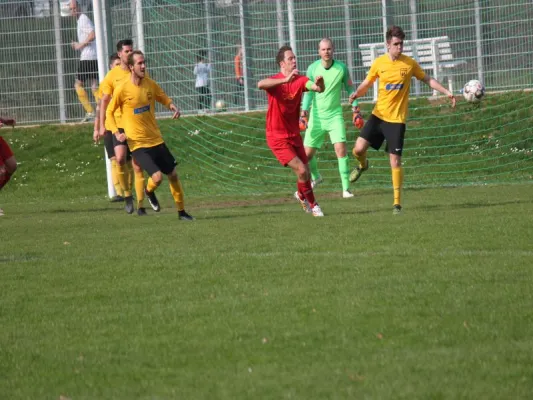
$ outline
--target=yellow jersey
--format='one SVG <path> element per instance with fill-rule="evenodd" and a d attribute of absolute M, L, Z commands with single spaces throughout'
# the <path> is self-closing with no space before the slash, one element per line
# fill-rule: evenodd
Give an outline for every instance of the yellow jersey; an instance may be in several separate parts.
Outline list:
<path fill-rule="evenodd" d="M 426 74 L 415 60 L 402 54 L 397 60 L 391 60 L 388 54 L 384 54 L 376 59 L 372 64 L 366 79 L 374 83 L 379 77 L 378 99 L 372 113 L 379 118 L 387 122 L 400 123 L 405 123 L 407 117 L 409 96 L 411 80 L 413 76 L 419 80 L 423 80 Z"/>
<path fill-rule="evenodd" d="M 158 84 L 150 78 L 144 77 L 139 86 L 135 85 L 130 79 L 126 80 L 123 84 L 115 88 L 112 99 L 106 111 L 106 129 L 109 123 L 109 129 L 113 133 L 118 132 L 118 126 L 115 115 L 116 111 L 120 111 L 122 118 L 122 127 L 125 132 L 130 150 L 133 151 L 139 148 L 147 148 L 156 146 L 164 142 L 155 118 L 155 100 L 168 107 L 172 101 Z"/>
<path fill-rule="evenodd" d="M 119 65 L 117 65 L 108 72 L 100 84 L 99 89 L 99 94 L 101 98 L 105 94 L 113 96 L 114 90 L 128 79 L 130 78 L 131 72 L 129 68 L 125 70 Z M 118 124 L 122 129 L 121 118 L 121 114 L 119 109 L 115 115 L 117 125 Z M 108 117 L 106 116 L 105 128 L 114 132 L 110 127 L 108 123 Z"/>

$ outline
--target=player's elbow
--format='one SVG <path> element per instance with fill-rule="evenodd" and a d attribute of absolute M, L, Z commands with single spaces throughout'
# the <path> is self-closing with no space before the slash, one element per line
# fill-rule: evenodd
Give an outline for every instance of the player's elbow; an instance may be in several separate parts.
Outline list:
<path fill-rule="evenodd" d="M 258 82 L 257 85 L 258 89 L 260 89 L 264 90 L 266 87 L 265 88 L 265 84 L 264 80 L 262 80 Z"/>

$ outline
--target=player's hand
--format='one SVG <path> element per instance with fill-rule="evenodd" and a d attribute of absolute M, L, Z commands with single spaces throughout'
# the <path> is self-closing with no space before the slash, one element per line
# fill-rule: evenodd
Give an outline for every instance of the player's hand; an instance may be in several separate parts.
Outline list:
<path fill-rule="evenodd" d="M 302 110 L 301 113 L 299 120 L 299 127 L 300 131 L 304 131 L 307 129 L 308 125 L 308 111 L 304 110 Z"/>
<path fill-rule="evenodd" d="M 285 79 L 286 84 L 287 83 L 290 82 L 296 77 L 300 74 L 299 73 L 298 69 L 294 69 Z"/>
<path fill-rule="evenodd" d="M 456 104 L 456 99 L 454 95 L 450 92 L 448 95 L 449 100 L 450 98 L 452 108 L 455 108 Z"/>
<path fill-rule="evenodd" d="M 356 98 L 356 94 L 354 91 L 349 97 L 348 101 L 350 104 L 354 102 L 352 101 L 355 101 L 357 97 Z"/>
<path fill-rule="evenodd" d="M 83 45 L 77 42 L 73 42 L 72 41 L 71 46 L 74 50 L 81 50 L 83 47 Z"/>
<path fill-rule="evenodd" d="M 169 109 L 174 112 L 172 119 L 176 119 L 180 117 L 181 113 L 179 109 L 176 105 L 172 104 L 170 104 Z"/>
<path fill-rule="evenodd" d="M 352 109 L 352 121 L 355 127 L 359 128 L 357 129 L 362 129 L 364 125 L 364 120 L 361 114 L 360 107 L 358 106 L 353 106 Z"/>
<path fill-rule="evenodd" d="M 315 80 L 314 82 L 320 89 L 321 90 L 317 92 L 321 93 L 324 92 L 325 88 L 324 80 L 322 76 L 318 76 L 314 78 L 316 79 Z"/>
<path fill-rule="evenodd" d="M 121 142 L 121 143 L 126 141 L 126 137 L 125 133 L 120 133 L 122 132 L 118 131 L 114 133 L 115 136 L 118 141 Z"/>
<path fill-rule="evenodd" d="M 237 80 L 239 85 L 242 85 L 240 86 L 244 85 L 244 81 L 243 77 L 239 77 Z"/>
<path fill-rule="evenodd" d="M 105 126 L 101 125 L 99 131 L 99 135 L 100 137 L 104 137 L 105 136 L 105 132 L 106 132 Z"/>
<path fill-rule="evenodd" d="M 94 129 L 93 136 L 93 140 L 95 144 L 99 144 L 99 141 L 101 137 L 103 137 L 104 136 L 100 134 L 100 130 L 98 129 Z"/>

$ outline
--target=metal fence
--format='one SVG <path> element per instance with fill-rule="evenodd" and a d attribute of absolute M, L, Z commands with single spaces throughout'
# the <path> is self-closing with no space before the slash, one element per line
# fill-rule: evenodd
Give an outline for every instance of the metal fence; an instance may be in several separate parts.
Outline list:
<path fill-rule="evenodd" d="M 109 0 L 99 0 L 106 22 L 107 48 L 111 49 L 117 40 L 131 36 L 146 51 L 150 73 L 179 104 L 184 112 L 194 113 L 198 110 L 193 71 L 196 56 L 202 51 L 207 51 L 212 64 L 211 85 L 213 100 L 220 99 L 235 109 L 260 109 L 265 107 L 265 98 L 256 91 L 255 85 L 258 80 L 278 71 L 274 58 L 280 44 L 290 43 L 295 49 L 301 71 L 317 58 L 317 43 L 323 36 L 331 37 L 336 45 L 336 58 L 346 62 L 355 82 L 360 82 L 366 75 L 359 45 L 383 41 L 384 26 L 394 24 L 403 26 L 409 40 L 448 36 L 453 57 L 466 62 L 450 71 L 457 83 L 480 77 L 489 91 L 533 88 L 533 60 L 529 30 L 533 16 L 533 3 L 529 0 L 302 0 Z M 66 12 L 67 2 L 56 0 L 4 1 L 0 5 L 0 114 L 13 115 L 22 123 L 77 121 L 84 113 L 73 87 L 79 55 L 69 46 L 76 38 L 76 20 Z M 234 57 L 238 43 L 245 47 L 246 87 L 238 86 L 234 75 Z M 93 19 L 91 4 L 85 4 L 89 17 Z M 420 95 L 431 95 L 429 88 L 423 87 Z"/>

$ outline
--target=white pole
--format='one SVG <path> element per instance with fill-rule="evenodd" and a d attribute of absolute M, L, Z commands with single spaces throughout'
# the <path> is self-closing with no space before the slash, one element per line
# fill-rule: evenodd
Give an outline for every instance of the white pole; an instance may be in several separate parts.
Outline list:
<path fill-rule="evenodd" d="M 417 20 L 417 13 L 416 0 L 410 0 L 410 8 L 411 30 L 411 39 L 414 41 L 418 39 Z M 421 88 L 419 79 L 415 79 L 415 92 L 416 96 L 420 96 Z M 412 45 L 412 51 L 413 57 L 418 63 L 418 58 L 416 44 L 414 43 Z"/>
<path fill-rule="evenodd" d="M 383 30 L 384 40 L 386 40 L 386 32 L 388 28 L 387 13 L 388 13 L 387 8 L 387 0 L 382 0 L 382 20 Z"/>
<path fill-rule="evenodd" d="M 59 116 L 61 124 L 66 122 L 65 94 L 64 74 L 63 69 L 63 58 L 61 44 L 61 36 L 60 13 L 58 1 L 53 1 L 54 30 L 55 40 L 56 65 L 57 71 L 58 94 L 59 100 Z"/>
<path fill-rule="evenodd" d="M 289 37 L 290 45 L 294 53 L 297 55 L 296 36 L 295 20 L 294 9 L 294 1 L 292 0 L 288 0 L 287 3 L 288 22 L 289 26 Z"/>
<path fill-rule="evenodd" d="M 107 72 L 106 52 L 105 43 L 105 31 L 103 22 L 102 9 L 100 0 L 93 0 L 93 12 L 97 50 L 99 81 L 101 82 L 104 78 Z M 105 151 L 104 151 L 106 163 L 106 169 L 108 193 L 109 198 L 113 198 L 116 194 L 113 183 L 111 168 L 111 163 Z"/>
<path fill-rule="evenodd" d="M 242 52 L 242 63 L 244 82 L 244 99 L 245 111 L 250 111 L 250 97 L 249 84 L 247 48 L 246 29 L 245 25 L 246 23 L 245 6 L 243 2 L 247 0 L 240 0 L 239 4 L 240 29 Z"/>
<path fill-rule="evenodd" d="M 207 40 L 208 60 L 208 64 L 211 64 L 213 61 L 213 45 L 212 32 L 211 15 L 210 4 L 209 4 L 211 0 L 204 0 L 205 12 L 206 26 Z M 209 75 L 209 88 L 211 95 L 211 100 L 210 109 L 214 109 L 214 89 L 213 74 L 211 69 Z"/>
<path fill-rule="evenodd" d="M 140 50 L 144 53 L 145 51 L 144 32 L 143 25 L 143 17 L 142 0 L 136 0 L 136 19 L 137 47 Z"/>
<path fill-rule="evenodd" d="M 354 60 L 352 43 L 351 24 L 349 4 L 349 0 L 344 0 L 344 6 L 345 26 L 346 46 L 346 50 L 347 54 L 346 56 L 349 74 L 351 79 L 353 79 L 354 73 Z"/>
<path fill-rule="evenodd" d="M 101 4 L 101 0 L 93 0 L 93 12 L 95 31 L 95 38 L 97 50 L 99 81 L 103 80 L 107 72 L 106 54 L 105 41 L 105 28 L 104 28 Z"/>
<path fill-rule="evenodd" d="M 284 35 L 284 28 L 283 23 L 284 19 L 282 3 L 281 0 L 276 0 L 277 21 L 278 39 L 278 43 L 279 47 L 283 46 L 285 42 Z"/>
<path fill-rule="evenodd" d="M 477 60 L 478 76 L 478 80 L 484 84 L 484 74 L 483 59 L 482 42 L 481 19 L 480 4 L 479 0 L 475 0 L 475 12 L 476 34 L 476 40 Z"/>

